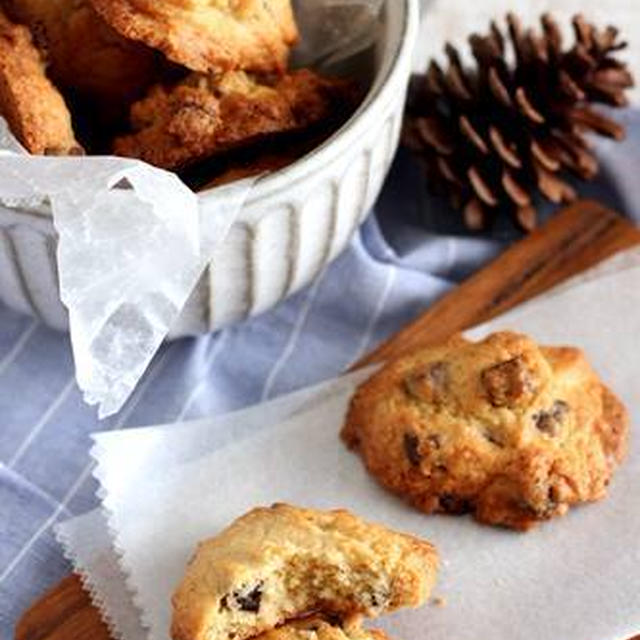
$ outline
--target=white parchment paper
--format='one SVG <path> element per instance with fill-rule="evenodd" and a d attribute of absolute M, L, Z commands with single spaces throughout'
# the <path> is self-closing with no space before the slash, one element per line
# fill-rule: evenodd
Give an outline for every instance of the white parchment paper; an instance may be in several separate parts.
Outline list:
<path fill-rule="evenodd" d="M 100 462 L 93 475 L 101 479 L 105 470 L 112 493 L 126 492 L 133 484 L 149 482 L 154 476 L 163 474 L 168 470 L 198 459 L 232 442 L 237 442 L 267 426 L 277 424 L 297 412 L 323 402 L 346 384 L 353 386 L 366 379 L 377 367 L 368 367 L 355 373 L 294 392 L 263 403 L 258 411 L 253 407 L 236 411 L 214 419 L 195 420 L 177 425 L 162 425 L 96 434 L 93 456 Z M 132 593 L 127 584 L 127 576 L 122 570 L 105 510 L 100 508 L 56 525 L 55 533 L 74 569 L 79 575 L 94 604 L 100 611 L 113 637 L 119 640 L 146 640 L 148 633 L 141 623 L 139 609 L 135 606 Z M 121 486 L 115 487 L 116 478 L 110 472 L 115 466 L 120 467 Z M 126 433 L 126 454 L 122 447 Z"/>
<path fill-rule="evenodd" d="M 112 157 L 44 157 L 25 154 L 0 119 L 0 171 L 0 202 L 8 207 L 28 207 L 49 203 L 58 237 L 57 260 L 61 299 L 68 311 L 77 382 L 88 404 L 97 405 L 100 418 L 116 413 L 126 401 L 179 314 L 190 293 L 213 253 L 226 236 L 254 182 L 247 179 L 217 189 L 209 194 L 208 215 L 203 215 L 198 197 L 174 174 L 135 160 Z"/>
<path fill-rule="evenodd" d="M 113 546 L 113 540 L 102 509 L 97 509 L 68 520 L 56 526 L 54 530 L 57 538 L 63 547 L 65 555 L 72 564 L 75 573 L 79 575 L 84 588 L 90 596 L 92 604 L 98 609 L 114 640 L 146 640 L 148 633 L 141 623 L 139 612 L 133 602 L 133 595 L 127 587 L 126 578 L 119 563 L 117 554 Z"/>
<path fill-rule="evenodd" d="M 640 630 L 640 501 L 637 490 L 640 459 L 633 435 L 630 457 L 616 475 L 606 501 L 573 510 L 567 517 L 545 524 L 533 532 L 520 534 L 478 525 L 468 518 L 421 515 L 384 491 L 366 474 L 359 459 L 344 448 L 337 436 L 354 381 L 347 382 L 326 399 L 284 421 L 192 461 L 167 468 L 132 485 L 123 483 L 121 470 L 112 454 L 119 448 L 123 456 L 129 446 L 111 439 L 111 463 L 99 457 L 104 502 L 124 569 L 153 640 L 167 640 L 169 596 L 197 539 L 212 535 L 248 508 L 281 500 L 318 507 L 345 506 L 369 518 L 425 536 L 436 543 L 444 560 L 437 592 L 448 604 L 400 613 L 380 622 L 394 637 L 468 640 L 489 637 L 496 640 L 622 640 Z M 637 337 L 640 333 L 640 269 L 631 267 L 615 275 L 608 275 L 526 306 L 471 332 L 476 336 L 504 326 L 527 332 L 545 343 L 574 343 L 586 349 L 594 366 L 630 407 L 633 424 L 640 423 L 640 388 L 637 383 Z"/>
<path fill-rule="evenodd" d="M 168 470 L 198 459 L 233 442 L 237 442 L 257 432 L 263 427 L 277 424 L 291 415 L 322 403 L 346 385 L 353 387 L 368 377 L 377 367 L 373 366 L 263 403 L 258 411 L 253 407 L 233 412 L 217 418 L 192 421 L 176 425 L 162 425 L 96 434 L 93 455 L 99 462 L 94 474 L 111 487 L 109 492 L 121 495 L 134 485 L 147 483 Z M 148 633 L 141 623 L 139 609 L 135 606 L 133 595 L 127 584 L 127 576 L 122 570 L 105 510 L 100 508 L 86 514 L 67 520 L 56 527 L 56 535 L 90 595 L 93 603 L 99 609 L 113 636 L 119 640 L 146 640 Z M 115 476 L 110 471 L 117 465 L 121 472 Z"/>

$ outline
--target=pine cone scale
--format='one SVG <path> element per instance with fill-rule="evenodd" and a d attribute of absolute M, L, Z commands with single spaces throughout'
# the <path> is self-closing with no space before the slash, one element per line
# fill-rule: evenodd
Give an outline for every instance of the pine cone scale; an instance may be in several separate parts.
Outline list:
<path fill-rule="evenodd" d="M 625 139 L 625 131 L 623 127 L 614 120 L 586 107 L 581 108 L 575 108 L 571 110 L 570 117 L 572 121 L 584 127 L 602 135 L 619 140 Z"/>
<path fill-rule="evenodd" d="M 470 181 L 474 191 L 480 200 L 488 206 L 493 207 L 497 205 L 498 201 L 495 195 L 480 173 L 480 172 L 476 166 L 472 166 L 467 172 L 467 176 Z"/>
<path fill-rule="evenodd" d="M 544 13 L 541 18 L 541 22 L 544 34 L 549 46 L 550 50 L 554 53 L 554 57 L 556 57 L 560 54 L 562 47 L 562 37 L 561 32 L 557 25 L 549 13 Z"/>
<path fill-rule="evenodd" d="M 489 154 L 489 149 L 487 145 L 476 129 L 475 129 L 467 116 L 461 116 L 459 120 L 459 126 L 461 131 L 476 148 L 479 151 L 484 155 Z"/>
<path fill-rule="evenodd" d="M 533 106 L 528 96 L 524 87 L 518 87 L 515 94 L 516 102 L 520 109 L 521 113 L 525 116 L 532 122 L 537 124 L 541 124 L 545 122 L 545 117 L 537 110 Z"/>
<path fill-rule="evenodd" d="M 558 204 L 564 202 L 570 202 L 576 198 L 576 194 L 571 186 L 559 177 L 543 168 L 541 165 L 536 165 L 536 170 L 538 182 L 538 187 L 543 194 L 552 202 Z"/>
<path fill-rule="evenodd" d="M 437 165 L 441 175 L 449 182 L 460 186 L 463 185 L 463 181 L 458 177 L 453 169 L 445 157 L 439 156 L 437 160 Z"/>
<path fill-rule="evenodd" d="M 522 163 L 516 153 L 514 145 L 508 144 L 497 127 L 491 126 L 489 129 L 489 137 L 496 152 L 505 163 L 513 168 L 518 169 L 522 168 Z"/>
<path fill-rule="evenodd" d="M 452 139 L 440 125 L 437 119 L 433 118 L 423 118 L 416 121 L 424 141 L 435 149 L 439 154 L 446 155 L 451 155 L 455 149 Z"/>
<path fill-rule="evenodd" d="M 517 209 L 515 215 L 517 220 L 519 224 L 524 230 L 528 231 L 532 231 L 536 226 L 536 212 L 534 207 L 528 205 Z"/>
<path fill-rule="evenodd" d="M 536 140 L 532 140 L 530 147 L 530 151 L 535 160 L 541 164 L 546 169 L 550 171 L 555 172 L 559 170 L 561 165 L 560 161 L 554 157 L 552 154 L 545 151 L 541 143 Z"/>
<path fill-rule="evenodd" d="M 495 98 L 506 107 L 510 107 L 513 105 L 509 92 L 499 76 L 495 68 L 491 68 L 489 72 L 489 86 Z"/>
<path fill-rule="evenodd" d="M 586 95 L 585 93 L 566 71 L 561 70 L 559 74 L 559 82 L 561 89 L 567 97 L 577 102 L 585 99 Z"/>
<path fill-rule="evenodd" d="M 520 208 L 527 206 L 531 203 L 531 198 L 525 189 L 520 185 L 509 171 L 505 170 L 503 173 L 501 182 L 505 191 L 517 207 Z"/>

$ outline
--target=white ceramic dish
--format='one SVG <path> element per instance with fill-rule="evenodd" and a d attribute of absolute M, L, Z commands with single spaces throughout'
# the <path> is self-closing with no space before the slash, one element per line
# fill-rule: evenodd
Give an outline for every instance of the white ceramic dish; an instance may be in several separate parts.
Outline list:
<path fill-rule="evenodd" d="M 197 334 L 213 330 L 266 310 L 308 283 L 343 250 L 377 197 L 398 144 L 405 94 L 411 67 L 411 56 L 419 21 L 419 0 L 385 0 L 375 54 L 373 84 L 363 104 L 348 122 L 323 144 L 290 166 L 260 179 L 223 245 L 191 296 L 172 332 L 172 337 Z M 64 330 L 67 326 L 66 311 L 59 300 L 55 258 L 56 235 L 47 207 L 29 210 L 17 210 L 0 207 L 0 299 L 11 308 L 37 317 L 50 326 Z M 207 192 L 200 194 L 202 206 L 207 207 Z"/>

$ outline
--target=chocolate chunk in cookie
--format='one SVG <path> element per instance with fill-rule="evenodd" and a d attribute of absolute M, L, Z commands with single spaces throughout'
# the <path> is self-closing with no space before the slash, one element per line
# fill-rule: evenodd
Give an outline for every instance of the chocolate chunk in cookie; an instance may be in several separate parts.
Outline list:
<path fill-rule="evenodd" d="M 521 357 L 516 357 L 494 365 L 483 370 L 481 376 L 482 384 L 491 403 L 494 407 L 511 406 L 526 394 L 532 392 L 536 386 L 534 376 Z"/>
<path fill-rule="evenodd" d="M 449 381 L 449 372 L 447 362 L 437 361 L 413 370 L 404 378 L 404 386 L 406 391 L 409 396 L 417 400 L 424 400 L 439 401 L 443 399 L 448 387 Z"/>
<path fill-rule="evenodd" d="M 559 430 L 563 420 L 570 410 L 569 405 L 565 402 L 557 399 L 549 410 L 543 410 L 533 415 L 533 417 L 536 428 L 540 431 L 552 437 L 558 435 Z"/>
<path fill-rule="evenodd" d="M 262 582 L 252 587 L 247 587 L 235 591 L 231 594 L 225 594 L 221 600 L 221 609 L 235 609 L 255 613 L 259 612 L 262 595 Z"/>
<path fill-rule="evenodd" d="M 419 451 L 419 440 L 416 435 L 409 433 L 405 433 L 403 440 L 404 448 L 407 458 L 412 466 L 419 466 L 421 459 Z"/>

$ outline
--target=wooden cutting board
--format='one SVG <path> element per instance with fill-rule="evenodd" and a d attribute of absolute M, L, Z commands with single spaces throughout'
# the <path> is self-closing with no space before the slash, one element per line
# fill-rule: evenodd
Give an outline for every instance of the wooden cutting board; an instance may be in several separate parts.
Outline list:
<path fill-rule="evenodd" d="M 580 201 L 564 210 L 537 231 L 515 244 L 492 263 L 430 307 L 425 313 L 362 360 L 357 366 L 394 357 L 421 346 L 440 341 L 449 335 L 486 320 L 586 269 L 619 251 L 640 244 L 640 231 L 618 215 L 592 201 Z M 111 640 L 109 633 L 76 575 L 70 575 L 47 592 L 25 612 L 16 627 L 15 640 Z"/>

